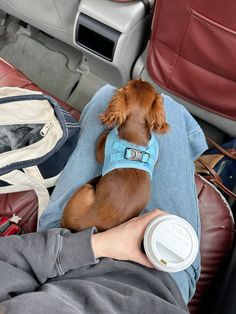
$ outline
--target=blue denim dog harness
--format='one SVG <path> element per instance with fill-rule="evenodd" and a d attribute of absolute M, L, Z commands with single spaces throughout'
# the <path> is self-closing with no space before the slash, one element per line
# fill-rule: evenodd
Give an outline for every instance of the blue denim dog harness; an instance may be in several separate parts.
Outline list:
<path fill-rule="evenodd" d="M 141 146 L 135 144 L 119 138 L 117 128 L 114 128 L 108 135 L 106 140 L 105 149 L 105 158 L 103 166 L 102 174 L 103 176 L 109 172 L 115 169 L 120 168 L 131 168 L 143 170 L 149 173 L 151 179 L 154 166 L 158 158 L 159 149 L 157 141 L 153 133 L 151 136 L 151 138 L 148 143 L 147 147 Z"/>

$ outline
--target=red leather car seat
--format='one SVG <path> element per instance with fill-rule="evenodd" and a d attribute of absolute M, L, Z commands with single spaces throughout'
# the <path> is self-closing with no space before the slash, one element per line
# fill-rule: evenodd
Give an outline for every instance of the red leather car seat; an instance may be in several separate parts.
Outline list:
<path fill-rule="evenodd" d="M 236 63 L 235 53 L 236 43 L 236 6 L 234 0 L 210 0 L 206 1 L 202 0 L 185 0 L 181 1 L 165 0 L 157 0 L 155 6 L 153 15 L 152 30 L 147 55 L 147 66 L 148 74 L 157 85 L 181 98 L 189 101 L 205 111 L 205 118 L 209 114 L 214 113 L 214 121 L 215 125 L 224 118 L 236 129 L 236 73 L 235 69 Z M 197 182 L 202 227 L 201 248 L 202 259 L 201 263 L 202 269 L 200 280 L 198 281 L 196 294 L 189 304 L 191 314 L 215 313 L 207 302 L 208 297 L 214 288 L 217 279 L 224 269 L 224 264 L 231 251 L 234 237 L 234 228 L 233 219 L 220 203 L 224 201 L 216 195 L 216 199 L 207 199 L 212 195 L 208 185 L 199 191 L 199 185 L 203 182 Z"/>
<path fill-rule="evenodd" d="M 218 278 L 222 273 L 231 253 L 232 247 L 234 242 L 235 232 L 234 220 L 229 207 L 225 206 L 225 201 L 222 197 L 221 193 L 212 185 L 210 185 L 198 175 L 195 175 L 199 205 L 201 224 L 201 238 L 200 242 L 201 262 L 201 274 L 197 286 L 195 294 L 188 306 L 191 314 L 195 314 L 214 313 L 212 309 L 212 292 L 214 289 L 214 285 L 217 284 Z"/>
<path fill-rule="evenodd" d="M 198 0 L 194 1 L 190 0 L 177 1 L 167 0 L 157 0 L 153 19 L 151 40 L 148 51 L 147 66 L 149 74 L 156 83 L 162 87 L 193 102 L 198 106 L 216 114 L 232 120 L 236 120 L 236 60 L 235 56 L 236 44 L 236 6 L 234 0 L 218 0 L 217 2 L 213 0 Z"/>

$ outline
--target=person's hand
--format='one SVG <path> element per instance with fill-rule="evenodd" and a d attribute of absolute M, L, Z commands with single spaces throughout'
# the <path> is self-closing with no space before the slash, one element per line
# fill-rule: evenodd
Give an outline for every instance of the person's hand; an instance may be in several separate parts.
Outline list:
<path fill-rule="evenodd" d="M 141 243 L 143 239 L 145 230 L 150 221 L 156 217 L 167 214 L 166 212 L 156 209 L 151 212 L 141 216 L 136 217 L 122 224 L 104 232 L 99 233 L 92 235 L 92 244 L 94 252 L 96 258 L 104 257 L 108 257 L 119 260 L 127 260 L 136 262 L 148 267 L 153 268 L 153 266 L 141 249 Z"/>

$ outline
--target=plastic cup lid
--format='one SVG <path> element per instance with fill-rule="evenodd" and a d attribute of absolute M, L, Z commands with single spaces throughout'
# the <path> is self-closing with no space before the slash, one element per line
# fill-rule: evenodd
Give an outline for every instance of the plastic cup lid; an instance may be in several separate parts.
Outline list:
<path fill-rule="evenodd" d="M 165 216 L 158 217 L 152 220 L 146 229 L 144 236 L 144 248 L 147 256 L 154 266 L 160 270 L 170 272 L 177 272 L 185 269 L 191 265 L 196 258 L 199 248 L 199 243 L 198 238 L 192 226 L 187 221 L 180 217 L 173 215 L 163 215 Z"/>

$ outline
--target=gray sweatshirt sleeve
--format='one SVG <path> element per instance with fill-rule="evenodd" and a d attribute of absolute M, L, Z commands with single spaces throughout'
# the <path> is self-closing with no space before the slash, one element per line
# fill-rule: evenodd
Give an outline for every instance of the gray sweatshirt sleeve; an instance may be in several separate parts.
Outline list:
<path fill-rule="evenodd" d="M 34 291 L 40 284 L 44 283 L 47 279 L 62 275 L 70 270 L 77 269 L 83 266 L 96 264 L 99 261 L 95 258 L 91 243 L 91 234 L 97 231 L 94 227 L 77 233 L 72 233 L 66 229 L 54 229 L 39 233 L 35 233 L 18 236 L 13 236 L 0 238 L 0 280 L 1 284 L 0 291 L 0 302 L 7 299 L 15 294 L 25 292 Z"/>

